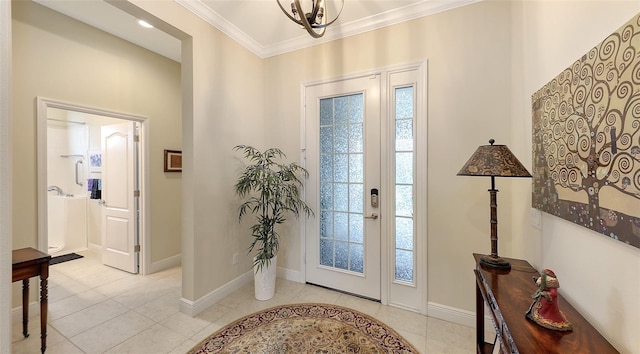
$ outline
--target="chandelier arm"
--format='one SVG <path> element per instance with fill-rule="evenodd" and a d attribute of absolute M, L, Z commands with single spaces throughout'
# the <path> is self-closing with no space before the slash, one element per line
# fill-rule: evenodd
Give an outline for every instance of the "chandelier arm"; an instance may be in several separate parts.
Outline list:
<path fill-rule="evenodd" d="M 315 4 L 314 5 L 310 14 L 309 18 L 310 18 L 314 19 L 314 23 L 317 16 L 317 14 L 320 8 L 320 1 L 318 0 L 315 1 L 311 1 Z"/>
<path fill-rule="evenodd" d="M 277 2 L 280 8 L 285 15 L 291 20 L 299 25 L 303 26 L 303 23 L 288 13 L 285 9 L 281 4 L 281 0 L 277 0 Z"/>
<path fill-rule="evenodd" d="M 296 8 L 296 9 L 300 15 L 300 21 L 309 34 L 310 35 L 315 38 L 319 38 L 323 36 L 326 29 L 327 28 L 323 27 L 321 32 L 316 32 L 311 25 L 308 20 L 305 13 L 303 11 L 299 0 L 294 0 L 294 4 Z"/>
<path fill-rule="evenodd" d="M 341 8 L 337 15 L 334 18 L 334 19 L 327 23 L 323 24 L 315 24 L 317 25 L 311 24 L 312 29 L 313 28 L 323 28 L 328 26 L 332 24 L 337 20 L 341 13 L 344 7 L 344 0 L 341 1 L 342 5 Z"/>
<path fill-rule="evenodd" d="M 308 19 L 300 4 L 300 0 L 293 0 L 293 3 L 300 17 L 300 20 L 297 19 L 290 14 L 281 4 L 281 0 L 277 0 L 278 5 L 284 14 L 291 20 L 297 24 L 304 27 L 308 34 L 315 38 L 319 38 L 323 36 L 325 32 L 327 26 L 331 25 L 338 19 L 344 8 L 344 0 L 341 0 L 341 6 L 339 11 L 337 15 L 330 22 L 323 24 L 311 24 Z M 315 6 L 311 14 L 312 18 L 316 17 L 319 10 L 319 6 Z M 316 29 L 321 29 L 321 31 L 317 32 Z"/>
<path fill-rule="evenodd" d="M 338 19 L 340 15 L 343 10 L 344 6 L 344 0 L 341 0 L 341 6 L 340 10 L 336 16 L 335 16 L 333 20 L 325 24 L 321 25 L 314 26 L 317 28 L 326 27 L 332 24 Z"/>

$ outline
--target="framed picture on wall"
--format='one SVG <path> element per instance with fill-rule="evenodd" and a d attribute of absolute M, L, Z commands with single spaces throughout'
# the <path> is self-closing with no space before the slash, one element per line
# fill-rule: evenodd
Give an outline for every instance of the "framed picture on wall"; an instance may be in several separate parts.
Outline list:
<path fill-rule="evenodd" d="M 182 152 L 175 150 L 164 150 L 164 172 L 182 172 Z"/>
<path fill-rule="evenodd" d="M 533 172 L 532 207 L 574 223 L 613 239 L 640 249 L 640 122 L 640 83 L 638 76 L 640 61 L 637 51 L 640 41 L 640 13 L 580 57 L 532 95 L 532 130 Z"/>
<path fill-rule="evenodd" d="M 101 156 L 102 158 L 101 150 L 97 149 L 93 149 L 88 151 L 89 169 L 90 172 L 101 172 L 102 162 Z"/>

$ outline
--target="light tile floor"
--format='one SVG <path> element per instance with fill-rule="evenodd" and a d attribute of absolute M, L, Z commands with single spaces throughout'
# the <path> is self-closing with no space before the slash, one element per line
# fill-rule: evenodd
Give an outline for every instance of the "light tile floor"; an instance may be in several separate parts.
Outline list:
<path fill-rule="evenodd" d="M 285 280 L 278 279 L 276 296 L 267 302 L 254 300 L 252 284 L 246 286 L 194 317 L 179 312 L 179 301 L 181 293 L 181 268 L 177 267 L 147 276 L 133 275 L 102 265 L 94 253 L 87 251 L 84 258 L 50 266 L 49 289 L 49 307 L 47 353 L 185 353 L 203 339 L 230 322 L 259 310 L 288 303 L 315 302 L 335 304 L 351 308 L 370 315 L 389 325 L 409 341 L 422 353 L 474 353 L 474 329 L 421 315 L 326 289 Z M 21 311 L 13 311 L 12 353 L 39 353 L 40 345 L 37 305 L 30 308 L 29 337 L 25 339 L 22 335 Z"/>

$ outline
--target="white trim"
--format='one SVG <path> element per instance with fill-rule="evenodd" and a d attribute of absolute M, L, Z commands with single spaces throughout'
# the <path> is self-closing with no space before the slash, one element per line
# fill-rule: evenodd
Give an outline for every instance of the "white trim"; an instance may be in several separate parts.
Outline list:
<path fill-rule="evenodd" d="M 300 283 L 304 283 L 304 273 L 286 268 L 281 267 L 277 267 L 277 278 L 279 278 L 283 279 Z"/>
<path fill-rule="evenodd" d="M 475 328 L 475 323 L 476 317 L 474 312 L 469 311 L 460 309 L 437 303 L 432 302 L 428 302 L 427 307 L 427 316 L 470 327 Z"/>
<path fill-rule="evenodd" d="M 139 207 L 141 210 L 139 227 L 140 237 L 138 241 L 141 247 L 141 261 L 139 274 L 144 275 L 150 274 L 151 264 L 151 228 L 150 224 L 151 220 L 151 172 L 150 174 L 151 156 L 150 147 L 151 127 L 150 120 L 145 118 L 138 124 L 139 148 L 140 157 L 138 174 L 139 180 L 139 189 L 141 194 Z"/>
<path fill-rule="evenodd" d="M 380 163 L 380 184 L 378 187 L 381 194 L 380 212 L 382 216 L 380 219 L 380 245 L 381 249 L 380 256 L 380 300 L 382 305 L 390 305 L 391 297 L 391 284 L 394 272 L 390 270 L 391 265 L 392 253 L 396 249 L 391 244 L 390 219 L 391 215 L 390 210 L 392 210 L 391 203 L 383 201 L 391 201 L 388 197 L 391 193 L 390 177 L 391 169 L 388 145 L 390 140 L 389 135 L 390 116 L 389 111 L 389 70 L 379 70 L 380 76 L 379 99 L 380 103 L 379 107 L 380 125 L 379 147 Z"/>
<path fill-rule="evenodd" d="M 426 235 L 426 237 L 418 237 L 416 247 L 422 254 L 417 263 L 417 268 L 423 272 L 423 276 L 421 277 L 423 298 L 422 304 L 427 303 L 427 306 L 421 305 L 423 311 L 428 311 L 428 262 L 429 248 L 428 217 L 429 213 L 428 182 L 429 148 L 428 115 L 429 110 L 428 103 L 429 92 L 428 87 L 428 61 L 424 60 L 418 67 L 418 77 L 417 87 L 420 94 L 416 96 L 416 135 L 421 138 L 416 139 L 416 178 L 417 180 L 415 193 L 418 197 L 416 201 L 416 210 L 422 212 L 416 223 L 416 231 L 417 235 Z"/>
<path fill-rule="evenodd" d="M 158 272 L 175 267 L 181 266 L 182 262 L 182 254 L 181 254 L 166 258 L 162 260 L 151 263 L 147 270 L 146 274 L 152 274 Z M 88 249 L 93 252 L 100 254 L 102 250 L 102 246 L 98 244 L 92 243 L 88 243 Z"/>
<path fill-rule="evenodd" d="M 20 302 L 18 306 L 11 309 L 11 315 L 10 320 L 12 324 L 22 323 L 22 302 Z M 29 309 L 29 320 L 32 321 L 34 317 L 39 317 L 40 313 L 40 303 L 37 299 L 36 301 L 30 301 L 28 305 Z M 33 288 L 39 288 L 39 280 L 35 281 L 33 279 L 40 279 L 39 278 L 34 278 L 30 281 L 30 288 L 34 284 L 38 284 Z"/>
<path fill-rule="evenodd" d="M 251 270 L 234 279 L 215 290 L 194 301 L 183 298 L 180 299 L 180 312 L 184 313 L 193 317 L 197 315 L 208 308 L 239 289 L 253 281 L 253 270 Z"/>
<path fill-rule="evenodd" d="M 461 325 L 472 328 L 476 328 L 476 316 L 475 312 L 460 309 L 432 302 L 428 302 L 427 309 L 427 316 L 430 317 Z M 491 319 L 487 314 L 484 318 L 485 334 L 485 338 L 495 337 L 495 330 L 494 325 Z"/>
<path fill-rule="evenodd" d="M 300 84 L 300 97 L 301 101 L 299 114 L 300 120 L 300 129 L 299 133 L 300 139 L 300 158 L 301 166 L 306 169 L 307 168 L 306 161 L 307 144 L 306 139 L 306 126 L 305 105 L 304 107 L 306 87 L 302 84 Z M 306 280 L 306 229 L 306 219 L 304 222 L 300 222 L 299 225 L 300 252 L 299 277 L 299 281 L 304 283 Z M 302 190 L 302 197 L 306 202 L 306 180 Z M 319 212 L 313 216 L 314 217 L 319 217 Z"/>
<path fill-rule="evenodd" d="M 184 313 L 193 317 L 200 313 L 208 308 L 249 283 L 253 282 L 253 270 L 251 270 L 230 281 L 219 288 L 194 301 L 183 298 L 180 299 L 180 312 Z M 284 279 L 300 283 L 304 283 L 303 276 L 304 273 L 286 268 L 278 267 L 277 270 L 277 279 Z"/>
<path fill-rule="evenodd" d="M 118 112 L 100 108 L 96 108 L 37 96 L 36 100 L 37 108 L 37 169 L 38 173 L 37 182 L 38 230 L 38 249 L 44 252 L 48 252 L 47 238 L 47 174 L 43 172 L 47 170 L 47 108 L 55 108 L 69 110 L 93 115 L 97 115 L 137 122 L 141 125 L 140 136 L 142 143 L 140 147 L 140 170 L 143 175 L 140 182 L 141 201 L 140 240 L 141 245 L 140 266 L 139 273 L 143 275 L 148 274 L 151 260 L 150 249 L 150 229 L 147 225 L 150 218 L 150 194 L 147 189 L 150 183 L 149 169 L 150 160 L 149 151 L 149 118 L 133 114 Z"/>
<path fill-rule="evenodd" d="M 389 274 L 389 279 L 387 286 L 389 293 L 389 303 L 401 306 L 423 314 L 427 313 L 427 293 L 428 275 L 427 262 L 428 252 L 427 217 L 428 213 L 426 200 L 427 184 L 427 168 L 428 140 L 426 115 L 427 109 L 425 105 L 427 92 L 424 86 L 426 60 L 412 65 L 402 65 L 386 71 L 387 82 L 384 93 L 387 105 L 385 112 L 386 120 L 387 136 L 392 136 L 395 129 L 395 103 L 394 92 L 395 88 L 409 86 L 414 87 L 415 107 L 413 124 L 414 130 L 414 219 L 415 255 L 414 262 L 414 283 L 408 284 L 394 280 L 395 258 L 394 222 L 388 217 L 385 232 L 387 236 L 387 270 Z M 395 142 L 393 138 L 380 143 L 387 151 L 386 156 L 388 163 L 385 185 L 391 200 L 395 190 L 394 162 Z M 387 215 L 394 215 L 393 203 L 386 203 Z"/>
<path fill-rule="evenodd" d="M 102 246 L 99 244 L 92 243 L 88 243 L 88 249 L 91 251 L 96 253 L 97 254 L 101 254 Z"/>
<path fill-rule="evenodd" d="M 209 7 L 201 0 L 174 0 L 179 4 L 187 9 L 234 40 L 261 58 L 266 58 L 290 52 L 335 40 L 355 35 L 441 12 L 475 3 L 482 0 L 420 1 L 399 9 L 389 11 L 341 25 L 335 24 L 329 27 L 323 37 L 316 39 L 309 36 L 304 31 L 300 31 L 300 36 L 292 39 L 269 45 L 263 45 L 257 42 L 237 27 Z M 288 21 L 283 14 L 282 21 Z"/>
<path fill-rule="evenodd" d="M 166 258 L 162 260 L 151 263 L 147 270 L 146 274 L 151 274 L 171 268 L 180 266 L 182 263 L 182 253 L 174 256 Z"/>
<path fill-rule="evenodd" d="M 37 96 L 36 101 L 36 119 L 37 161 L 37 211 L 38 229 L 37 248 L 43 252 L 48 253 L 48 231 L 47 214 L 48 210 L 47 201 L 47 174 L 44 172 L 47 171 L 47 124 L 46 120 L 48 103 Z"/>
<path fill-rule="evenodd" d="M 12 300 L 12 286 L 8 286 L 11 282 L 12 219 L 11 207 L 12 203 L 11 158 L 11 138 L 10 131 L 12 70 L 11 41 L 11 1 L 0 1 L 0 285 L 0 334 L 0 353 L 9 353 L 11 349 L 11 337 L 12 325 L 10 319 L 10 312 Z"/>
<path fill-rule="evenodd" d="M 265 57 L 260 53 L 264 52 L 264 47 L 262 46 L 225 18 L 221 16 L 200 0 L 175 0 L 175 2 L 184 7 L 190 11 L 240 44 L 263 59 Z"/>
<path fill-rule="evenodd" d="M 180 311 L 193 317 L 197 315 L 234 292 L 253 281 L 253 271 L 251 270 L 232 280 L 220 287 L 195 301 L 191 301 L 184 298 L 180 298 Z M 460 309 L 432 302 L 428 302 L 427 316 L 472 328 L 475 328 L 475 322 L 476 316 L 474 312 Z M 303 274 L 297 271 L 281 267 L 278 267 L 278 278 L 298 282 L 302 282 Z M 489 316 L 485 316 L 485 321 L 486 335 L 489 336 L 495 335 L 493 324 Z M 393 304 L 389 306 L 404 308 L 401 306 Z"/>
<path fill-rule="evenodd" d="M 413 61 L 394 65 L 390 65 L 376 68 L 376 69 L 361 71 L 332 78 L 306 81 L 301 83 L 302 91 L 303 89 L 302 95 L 304 99 L 304 90 L 309 87 L 319 85 L 336 82 L 345 81 L 358 78 L 377 75 L 382 75 L 388 72 L 394 72 L 418 69 L 426 63 L 427 63 L 426 59 L 419 61 Z M 304 106 L 302 106 L 301 114 L 304 115 Z M 300 104 L 303 105 L 304 101 Z"/>

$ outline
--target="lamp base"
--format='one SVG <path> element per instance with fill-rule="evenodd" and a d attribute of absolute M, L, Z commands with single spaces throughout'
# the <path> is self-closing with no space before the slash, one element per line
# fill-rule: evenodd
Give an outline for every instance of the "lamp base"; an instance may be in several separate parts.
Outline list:
<path fill-rule="evenodd" d="M 511 266 L 509 262 L 501 257 L 489 255 L 485 255 L 481 257 L 480 264 L 486 268 L 490 268 L 502 270 L 510 270 Z"/>

